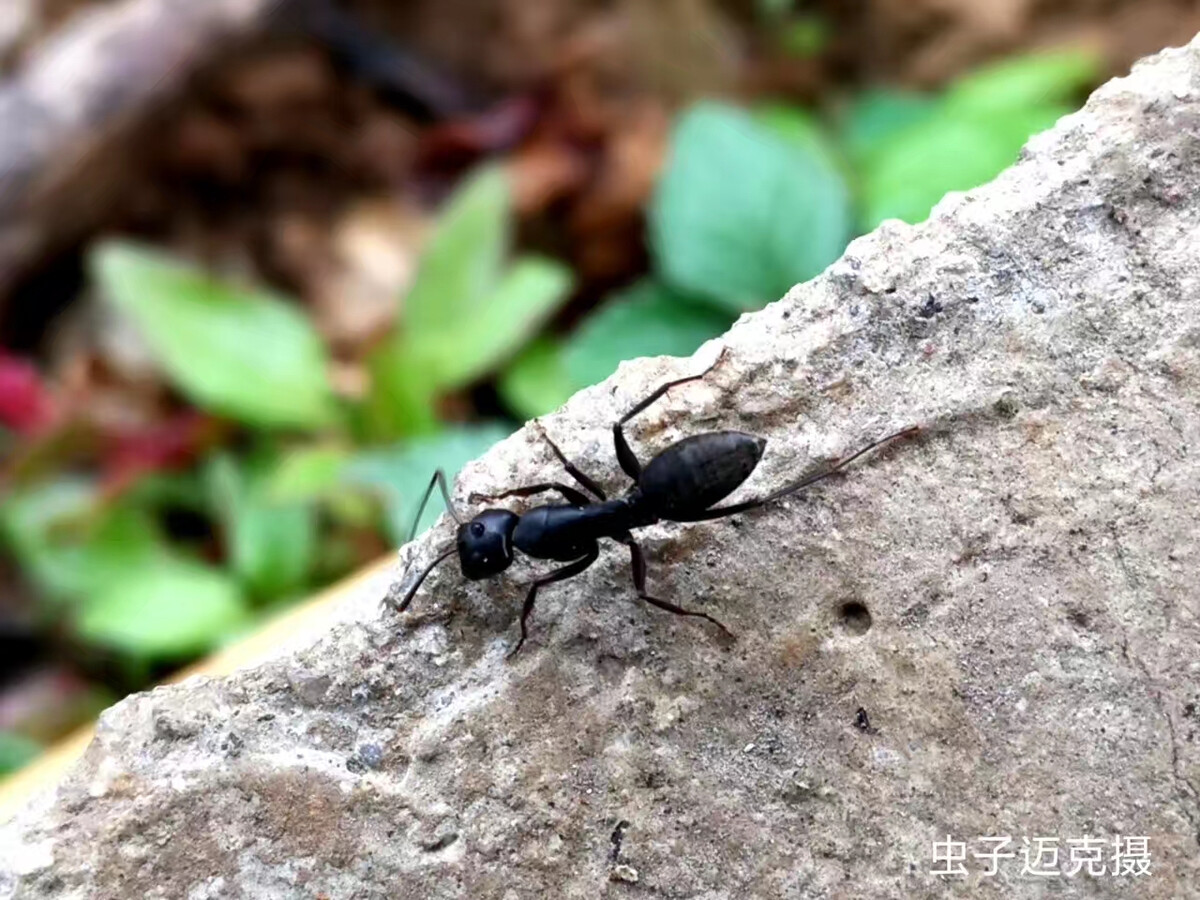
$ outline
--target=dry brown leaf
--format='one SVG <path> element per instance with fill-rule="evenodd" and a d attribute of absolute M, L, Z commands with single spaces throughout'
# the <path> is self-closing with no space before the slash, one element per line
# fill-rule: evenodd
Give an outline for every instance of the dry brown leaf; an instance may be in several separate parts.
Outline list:
<path fill-rule="evenodd" d="M 514 209 L 517 215 L 523 218 L 531 217 L 542 213 L 565 197 L 575 194 L 586 184 L 591 167 L 581 152 L 564 142 L 544 138 L 528 144 L 515 153 L 508 164 Z"/>
<path fill-rule="evenodd" d="M 413 204 L 390 198 L 375 198 L 354 205 L 334 224 L 329 236 L 330 264 L 328 270 L 318 274 L 312 285 L 311 301 L 318 327 L 335 348 L 344 352 L 367 345 L 390 327 L 397 317 L 402 298 L 414 280 L 420 255 L 431 226 L 430 216 Z"/>

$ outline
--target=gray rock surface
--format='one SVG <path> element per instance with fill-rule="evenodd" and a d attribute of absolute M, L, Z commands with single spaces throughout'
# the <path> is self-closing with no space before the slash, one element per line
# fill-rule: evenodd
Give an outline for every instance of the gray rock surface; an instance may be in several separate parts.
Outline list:
<path fill-rule="evenodd" d="M 379 592 L 366 591 L 318 643 L 224 681 L 194 681 L 128 699 L 105 714 L 97 739 L 69 779 L 4 830 L 0 897 L 591 898 L 1200 897 L 1200 43 L 1161 54 L 1097 92 L 1085 109 L 1030 143 L 1021 161 L 988 187 L 947 199 L 922 227 L 888 224 L 854 244 L 826 274 L 737 325 L 691 360 L 637 360 L 545 420 L 547 431 L 609 489 L 621 488 L 607 426 L 660 380 L 699 370 L 725 345 L 730 359 L 705 382 L 680 388 L 638 420 L 633 433 L 643 455 L 693 431 L 738 427 L 770 439 L 745 495 L 765 491 L 880 434 L 917 422 L 924 431 L 800 497 L 734 519 L 646 530 L 651 590 L 718 615 L 739 635 L 729 644 L 707 626 L 651 610 L 632 597 L 625 549 L 611 546 L 587 575 L 542 593 L 527 650 L 506 663 L 531 566 L 492 582 L 466 585 L 450 566 L 435 575 L 405 617 L 379 612 Z M 1021 876 L 1021 838 L 1056 837 L 1069 870 L 1068 838 L 1148 836 L 1150 875 Z M 467 469 L 457 495 L 557 477 L 555 460 L 528 428 Z M 967 880 L 933 876 L 933 840 L 1011 835 L 1015 854 L 992 879 L 972 856 Z M 414 550 L 425 560 L 450 534 L 445 518 Z"/>

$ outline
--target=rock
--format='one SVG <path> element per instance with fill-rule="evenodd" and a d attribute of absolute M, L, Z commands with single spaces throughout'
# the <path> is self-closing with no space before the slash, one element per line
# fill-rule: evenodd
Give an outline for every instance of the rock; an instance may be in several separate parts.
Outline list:
<path fill-rule="evenodd" d="M 630 866 L 623 864 L 619 864 L 612 867 L 610 871 L 610 880 L 631 883 L 637 883 L 639 880 L 639 875 L 636 869 Z"/>
<path fill-rule="evenodd" d="M 379 612 L 380 592 L 359 596 L 320 642 L 223 681 L 195 680 L 130 698 L 105 713 L 92 747 L 67 780 L 4 829 L 0 897 L 528 897 L 863 898 L 977 896 L 992 882 L 1001 896 L 1195 897 L 1200 879 L 1200 454 L 1200 43 L 1163 53 L 1097 92 L 1085 109 L 1031 142 L 1019 163 L 987 187 L 948 199 L 918 228 L 892 223 L 857 241 L 827 273 L 739 324 L 690 360 L 637 360 L 545 420 L 546 430 L 610 491 L 622 488 L 607 426 L 656 384 L 703 368 L 723 345 L 729 357 L 706 381 L 679 388 L 636 420 L 631 432 L 643 456 L 695 431 L 734 427 L 768 437 L 765 455 L 743 494 L 762 492 L 880 435 L 916 422 L 922 434 L 862 460 L 848 474 L 767 509 L 709 523 L 657 526 L 643 531 L 653 593 L 719 616 L 738 639 L 637 603 L 623 547 L 609 547 L 585 575 L 541 592 L 525 651 L 506 662 L 533 567 L 520 564 L 493 582 L 465 583 L 450 564 L 434 573 L 404 617 Z M 456 496 L 562 477 L 536 431 L 525 429 L 467 468 Z M 1149 875 L 1112 874 L 1113 842 L 1136 871 L 1140 837 L 1147 838 Z M 969 869 L 967 880 L 936 876 L 935 841 Z M 445 517 L 414 549 L 426 561 L 451 535 Z M 1105 876 L 1079 871 L 1089 846 L 1099 847 Z M 1052 873 L 1022 876 L 1022 856 Z M 1001 875 L 974 855 L 993 848 Z M 1035 851 L 1057 838 L 1058 861 Z"/>

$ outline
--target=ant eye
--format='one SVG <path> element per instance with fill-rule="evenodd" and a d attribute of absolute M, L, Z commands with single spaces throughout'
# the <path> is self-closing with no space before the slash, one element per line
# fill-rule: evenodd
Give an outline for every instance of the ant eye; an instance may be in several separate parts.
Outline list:
<path fill-rule="evenodd" d="M 475 537 L 481 537 L 485 532 L 484 524 L 477 522 L 471 524 L 471 534 Z"/>

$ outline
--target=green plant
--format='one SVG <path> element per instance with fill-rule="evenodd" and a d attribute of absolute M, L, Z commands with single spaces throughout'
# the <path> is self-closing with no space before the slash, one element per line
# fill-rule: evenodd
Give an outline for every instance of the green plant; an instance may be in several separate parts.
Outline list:
<path fill-rule="evenodd" d="M 162 554 L 129 571 L 126 577 L 109 581 L 89 596 L 79 611 L 77 625 L 80 636 L 89 641 L 138 656 L 156 659 L 185 658 L 207 650 L 236 633 L 250 622 L 249 610 L 234 578 L 219 568 L 173 554 Z"/>
<path fill-rule="evenodd" d="M 1015 161 L 1020 148 L 1032 134 L 1045 129 L 1073 108 L 1072 102 L 1083 88 L 1098 80 L 1099 60 L 1084 52 L 1058 52 L 1021 57 L 990 66 L 959 79 L 939 98 L 881 91 L 867 93 L 850 106 L 842 136 L 855 161 L 860 177 L 862 228 L 869 229 L 888 217 L 919 222 L 948 191 L 969 189 L 988 180 Z"/>
<path fill-rule="evenodd" d="M 437 435 L 416 438 L 397 445 L 365 450 L 348 463 L 343 476 L 348 483 L 366 487 L 376 492 L 386 501 L 387 514 L 386 525 L 391 542 L 398 544 L 407 539 L 412 523 L 412 501 L 423 493 L 433 472 L 440 468 L 451 474 L 512 432 L 507 426 L 495 423 L 479 426 L 448 429 Z M 432 504 L 427 507 L 420 524 L 421 529 L 431 525 L 440 511 Z"/>
<path fill-rule="evenodd" d="M 706 341 L 723 333 L 732 322 L 732 315 L 649 279 L 608 299 L 566 339 L 537 341 L 508 369 L 499 384 L 501 395 L 518 414 L 530 418 L 552 411 L 577 391 L 607 378 L 623 360 L 642 356 L 690 354 Z"/>
<path fill-rule="evenodd" d="M 514 357 L 569 294 L 573 277 L 561 263 L 526 255 L 510 260 L 511 209 L 506 179 L 499 168 L 486 168 L 465 181 L 446 206 L 396 328 L 367 361 L 375 379 L 366 400 L 337 399 L 328 374 L 329 356 L 315 329 L 295 301 L 258 288 L 242 287 L 140 245 L 116 240 L 99 245 L 91 255 L 91 271 L 103 297 L 135 326 L 171 384 L 197 408 L 245 429 L 238 449 L 201 450 L 197 464 L 174 476 L 150 467 L 125 491 L 87 477 L 62 475 L 10 491 L 0 511 L 0 536 L 48 602 L 58 602 L 83 640 L 146 661 L 189 657 L 227 640 L 265 613 L 354 562 L 353 543 L 382 530 L 392 543 L 401 539 L 405 519 L 435 467 L 455 470 L 512 430 L 507 423 L 455 426 L 437 420 L 437 397 L 467 386 Z M 163 533 L 164 515 L 179 507 L 209 523 L 216 545 L 190 547 Z"/>
<path fill-rule="evenodd" d="M 0 731 L 0 777 L 10 774 L 34 759 L 41 752 L 41 746 L 36 742 L 19 734 L 7 731 Z"/>
<path fill-rule="evenodd" d="M 732 312 L 756 308 L 779 297 L 795 284 L 815 276 L 840 254 L 851 234 L 851 199 L 838 168 L 811 143 L 787 138 L 777 129 L 736 108 L 705 102 L 684 113 L 674 130 L 668 162 L 649 212 L 651 246 L 657 272 L 666 283 Z"/>
<path fill-rule="evenodd" d="M 683 114 L 674 129 L 670 155 L 648 212 L 654 273 L 652 277 L 605 300 L 568 338 L 538 341 L 509 367 L 499 384 L 501 394 L 515 411 L 530 418 L 555 408 L 575 391 L 604 379 L 626 358 L 659 355 L 687 355 L 728 328 L 737 314 L 775 299 L 796 283 L 815 276 L 842 251 L 851 233 L 852 208 L 842 160 L 820 124 L 801 110 L 769 105 L 752 114 L 724 104 L 702 103 Z"/>
<path fill-rule="evenodd" d="M 234 579 L 166 541 L 149 510 L 130 502 L 98 506 L 93 487 L 82 481 L 65 477 L 9 495 L 0 511 L 0 527 L 11 551 L 48 600 L 64 604 L 84 640 L 147 658 L 166 658 L 192 655 L 213 645 L 247 622 L 250 610 Z"/>
<path fill-rule="evenodd" d="M 223 451 L 209 459 L 206 473 L 211 495 L 211 507 L 226 548 L 228 567 L 240 586 L 249 596 L 265 601 L 297 595 L 308 586 L 312 568 L 316 561 L 318 536 L 318 505 L 310 499 L 282 499 L 270 490 L 278 463 L 275 459 L 257 460 L 239 459 Z"/>
<path fill-rule="evenodd" d="M 116 242 L 101 245 L 92 256 L 92 271 L 106 298 L 133 322 L 176 387 L 202 409 L 234 418 L 252 427 L 321 428 L 335 423 L 335 404 L 327 372 L 328 360 L 325 348 L 310 322 L 292 303 L 258 288 L 239 288 L 147 248 Z"/>
<path fill-rule="evenodd" d="M 509 189 L 502 170 L 488 167 L 469 179 L 451 200 L 422 259 L 416 283 L 405 298 L 403 323 L 370 359 L 373 387 L 367 406 L 368 434 L 383 439 L 436 430 L 436 413 L 433 402 L 439 393 L 467 386 L 514 356 L 570 294 L 573 277 L 564 265 L 539 257 L 523 256 L 507 263 L 511 216 Z"/>
<path fill-rule="evenodd" d="M 847 106 L 835 131 L 810 112 L 775 103 L 749 111 L 713 102 L 700 103 L 681 114 L 674 128 L 668 158 L 648 212 L 653 269 L 651 278 L 606 300 L 567 337 L 538 339 L 507 368 L 497 387 L 513 411 L 529 418 L 553 410 L 576 390 L 606 378 L 622 359 L 663 354 L 686 355 L 727 328 L 736 314 L 778 298 L 793 285 L 815 276 L 843 251 L 850 237 L 890 217 L 919 222 L 946 192 L 981 184 L 1012 162 L 1026 139 L 1070 109 L 1067 103 L 1098 76 L 1098 60 L 1085 53 L 1065 52 L 1015 58 L 964 76 L 938 97 L 883 89 L 866 90 Z M 764 5 L 763 14 L 781 18 L 789 13 L 790 3 Z"/>

